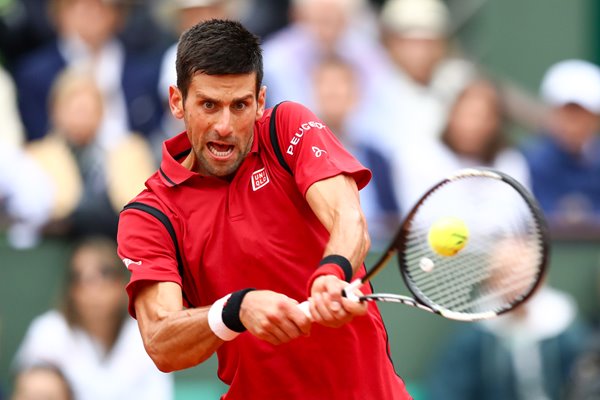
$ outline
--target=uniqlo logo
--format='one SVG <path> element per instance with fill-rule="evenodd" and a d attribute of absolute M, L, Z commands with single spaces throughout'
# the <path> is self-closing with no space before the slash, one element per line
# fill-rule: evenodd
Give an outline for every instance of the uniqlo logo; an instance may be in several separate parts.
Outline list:
<path fill-rule="evenodd" d="M 270 182 L 269 177 L 267 171 L 263 168 L 253 172 L 252 177 L 252 185 L 253 191 L 256 191 L 264 186 Z"/>

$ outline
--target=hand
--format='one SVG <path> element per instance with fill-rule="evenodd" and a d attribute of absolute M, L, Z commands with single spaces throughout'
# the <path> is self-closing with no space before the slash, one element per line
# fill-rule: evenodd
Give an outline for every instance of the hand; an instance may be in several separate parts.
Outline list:
<path fill-rule="evenodd" d="M 339 327 L 351 321 L 355 316 L 364 315 L 367 311 L 367 306 L 366 302 L 356 302 L 348 299 L 342 296 L 342 290 L 349 284 L 332 275 L 324 275 L 317 278 L 313 283 L 311 288 L 310 309 L 313 321 L 322 325 L 335 328 Z M 357 297 L 363 294 L 356 290 Z"/>
<path fill-rule="evenodd" d="M 310 333 L 311 321 L 298 307 L 298 302 L 282 294 L 271 291 L 261 290 L 258 290 L 247 293 L 243 300 L 240 309 L 240 319 L 242 323 L 250 333 L 259 338 L 275 345 L 286 343 L 300 336 L 306 336 Z"/>

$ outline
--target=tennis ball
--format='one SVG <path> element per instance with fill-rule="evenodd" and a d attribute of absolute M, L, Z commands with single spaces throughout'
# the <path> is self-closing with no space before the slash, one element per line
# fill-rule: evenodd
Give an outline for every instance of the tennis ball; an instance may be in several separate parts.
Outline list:
<path fill-rule="evenodd" d="M 442 256 L 452 256 L 454 255 L 464 248 L 468 241 L 469 233 L 467 226 L 462 220 L 452 217 L 445 217 L 434 222 L 430 228 L 428 235 L 428 242 L 433 251 Z"/>

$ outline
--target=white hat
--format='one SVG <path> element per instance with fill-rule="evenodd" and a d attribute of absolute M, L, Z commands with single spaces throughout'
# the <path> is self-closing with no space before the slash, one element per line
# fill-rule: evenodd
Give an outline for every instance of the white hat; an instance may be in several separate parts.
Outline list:
<path fill-rule="evenodd" d="M 581 60 L 566 60 L 557 63 L 548 69 L 543 78 L 540 91 L 543 98 L 546 102 L 552 106 L 562 106 L 571 103 L 579 105 L 591 112 L 596 114 L 600 114 L 600 68 L 594 64 Z"/>
<path fill-rule="evenodd" d="M 443 37 L 447 35 L 449 30 L 450 18 L 449 11 L 445 4 L 440 0 L 387 0 L 382 9 L 380 17 L 381 21 L 383 27 L 390 30 L 406 36 L 424 38 L 432 38 Z"/>
<path fill-rule="evenodd" d="M 206 7 L 218 4 L 219 3 L 223 1 L 221 0 L 175 0 L 175 4 L 177 8 L 182 9 L 200 7 Z"/>

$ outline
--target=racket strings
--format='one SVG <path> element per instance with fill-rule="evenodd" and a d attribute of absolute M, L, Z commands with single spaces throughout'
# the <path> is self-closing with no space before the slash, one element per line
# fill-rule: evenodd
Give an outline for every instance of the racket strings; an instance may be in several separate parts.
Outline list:
<path fill-rule="evenodd" d="M 418 298 L 434 308 L 473 314 L 507 309 L 530 293 L 538 279 L 543 251 L 542 229 L 538 220 L 523 197 L 510 185 L 500 180 L 475 178 L 470 178 L 451 182 L 441 186 L 423 201 L 412 215 L 407 236 L 400 256 L 405 268 L 405 277 L 409 286 Z M 469 231 L 466 246 L 453 256 L 444 256 L 433 250 L 428 241 L 429 229 L 435 220 L 449 216 L 463 220 Z"/>

